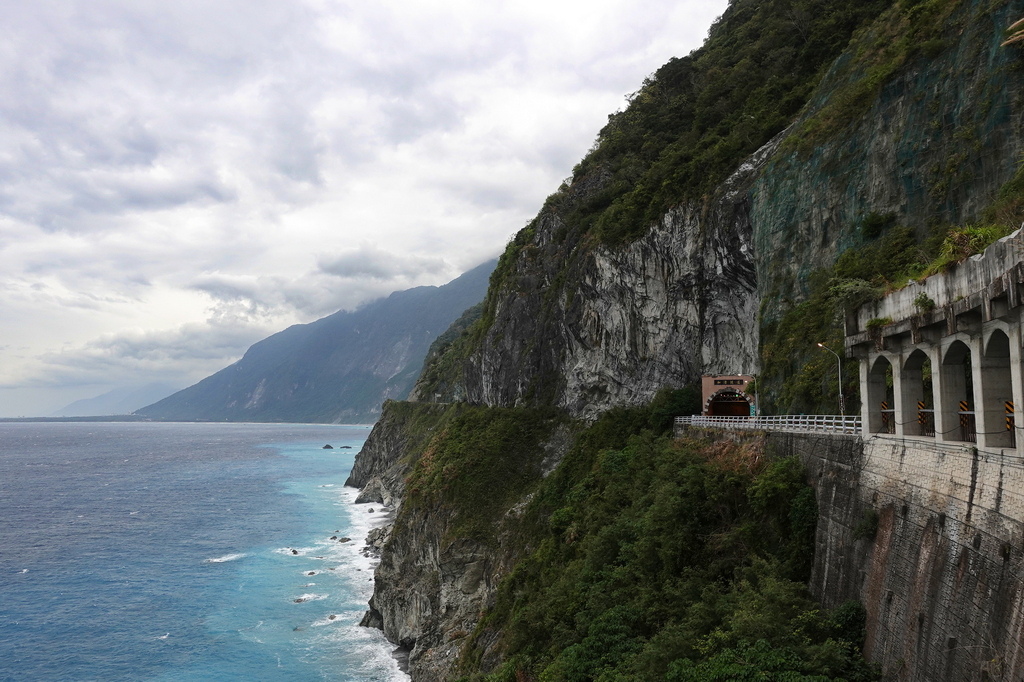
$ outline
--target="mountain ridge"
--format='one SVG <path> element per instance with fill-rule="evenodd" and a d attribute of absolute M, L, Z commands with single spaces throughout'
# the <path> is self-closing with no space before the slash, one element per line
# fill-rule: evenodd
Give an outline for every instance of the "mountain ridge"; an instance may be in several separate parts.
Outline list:
<path fill-rule="evenodd" d="M 396 292 L 351 311 L 340 311 L 310 323 L 293 325 L 251 346 L 240 360 L 186 389 L 135 412 L 142 416 L 165 419 L 232 421 L 277 421 L 343 423 L 371 423 L 379 416 L 381 402 L 389 398 L 406 398 L 431 343 L 459 316 L 482 298 L 495 261 L 488 261 L 440 287 L 423 286 Z"/>

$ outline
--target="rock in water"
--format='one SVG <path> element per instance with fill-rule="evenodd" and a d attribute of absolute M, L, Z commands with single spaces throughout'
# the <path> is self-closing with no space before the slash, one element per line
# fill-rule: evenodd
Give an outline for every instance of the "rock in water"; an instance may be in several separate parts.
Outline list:
<path fill-rule="evenodd" d="M 333 449 L 333 446 L 329 444 L 325 444 L 322 448 L 323 449 Z"/>

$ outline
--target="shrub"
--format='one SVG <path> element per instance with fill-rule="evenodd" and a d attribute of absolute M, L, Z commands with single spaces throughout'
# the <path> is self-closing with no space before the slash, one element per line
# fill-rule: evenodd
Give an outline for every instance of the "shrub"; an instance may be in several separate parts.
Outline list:
<path fill-rule="evenodd" d="M 987 247 L 999 239 L 1009 234 L 1013 230 L 1005 225 L 989 225 L 975 226 L 969 225 L 964 227 L 950 229 L 942 243 L 938 257 L 928 265 L 924 272 L 925 276 L 942 272 L 974 255 L 980 253 Z"/>
<path fill-rule="evenodd" d="M 915 298 L 913 302 L 914 306 L 921 312 L 927 312 L 933 310 L 936 306 L 935 301 L 930 298 L 926 292 L 920 292 Z"/>
<path fill-rule="evenodd" d="M 881 235 L 884 230 L 894 225 L 897 217 L 893 212 L 883 214 L 873 211 L 865 216 L 861 222 L 861 234 L 866 239 L 874 239 Z"/>
<path fill-rule="evenodd" d="M 873 508 L 867 508 L 864 512 L 860 520 L 853 530 L 853 537 L 856 539 L 863 539 L 872 540 L 876 537 L 879 521 L 879 512 Z"/>
<path fill-rule="evenodd" d="M 798 460 L 754 458 L 755 467 L 728 466 L 754 444 L 659 438 L 624 412 L 586 430 L 556 471 L 541 483 L 523 518 L 549 518 L 528 533 L 530 551 L 501 582 L 495 603 L 464 650 L 460 665 L 470 679 L 494 682 L 517 679 L 549 681 L 691 679 L 754 679 L 759 672 L 780 673 L 771 679 L 813 680 L 843 678 L 849 681 L 876 679 L 858 652 L 859 643 L 841 639 L 850 632 L 859 637 L 855 616 L 821 613 L 806 590 L 816 519 L 815 497 Z M 496 648 L 507 662 L 487 678 L 475 672 L 486 649 L 492 657 Z M 608 447 L 611 441 L 624 438 L 624 445 Z"/>

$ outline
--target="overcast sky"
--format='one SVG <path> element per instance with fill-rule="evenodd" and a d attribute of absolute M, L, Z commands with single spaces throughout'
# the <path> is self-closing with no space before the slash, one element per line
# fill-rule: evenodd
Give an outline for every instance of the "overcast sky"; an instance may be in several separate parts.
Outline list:
<path fill-rule="evenodd" d="M 236 361 L 250 344 L 293 323 L 305 322 L 411 286 L 443 283 L 498 253 L 588 150 L 605 121 L 658 65 L 699 47 L 726 0 L 579 1 L 348 0 L 0 0 L 0 416 L 46 415 L 73 401 L 120 387 L 162 380 L 182 388 Z"/>

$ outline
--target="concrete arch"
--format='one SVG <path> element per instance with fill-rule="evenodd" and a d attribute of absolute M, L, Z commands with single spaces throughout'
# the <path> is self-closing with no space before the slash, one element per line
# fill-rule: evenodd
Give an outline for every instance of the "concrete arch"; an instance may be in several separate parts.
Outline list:
<path fill-rule="evenodd" d="M 942 412 L 943 416 L 942 422 L 945 432 L 937 435 L 943 440 L 976 442 L 975 428 L 973 386 L 973 360 L 970 346 L 961 338 L 955 338 L 943 349 L 940 369 L 941 389 L 936 408 Z"/>
<path fill-rule="evenodd" d="M 1011 332 L 1008 325 L 1000 321 L 994 321 L 985 327 L 986 328 L 982 337 L 982 344 L 986 354 L 993 339 L 993 338 L 1000 334 L 1006 338 L 1007 343 L 1009 343 L 1009 336 Z"/>
<path fill-rule="evenodd" d="M 935 432 L 934 398 L 932 376 L 933 370 L 930 357 L 921 348 L 915 348 L 903 362 L 900 379 L 900 416 L 904 425 L 903 434 L 908 435 L 934 436 Z"/>
<path fill-rule="evenodd" d="M 867 370 L 867 393 L 865 401 L 865 412 L 867 416 L 867 428 L 870 433 L 894 433 L 895 422 L 894 413 L 893 388 L 891 384 L 894 369 L 894 365 L 886 355 L 879 354 L 870 364 Z"/>
<path fill-rule="evenodd" d="M 952 337 L 942 350 L 942 365 L 955 364 L 963 364 L 964 358 L 970 356 L 969 338 L 959 335 Z"/>
<path fill-rule="evenodd" d="M 989 333 L 983 345 L 984 351 L 980 360 L 981 385 L 984 389 L 975 410 L 983 413 L 980 423 L 984 425 L 985 445 L 997 447 L 1010 447 L 1015 445 L 1014 422 L 1006 420 L 1007 412 L 1012 414 L 1014 394 L 1011 367 L 1011 342 L 1005 330 L 996 328 Z"/>

